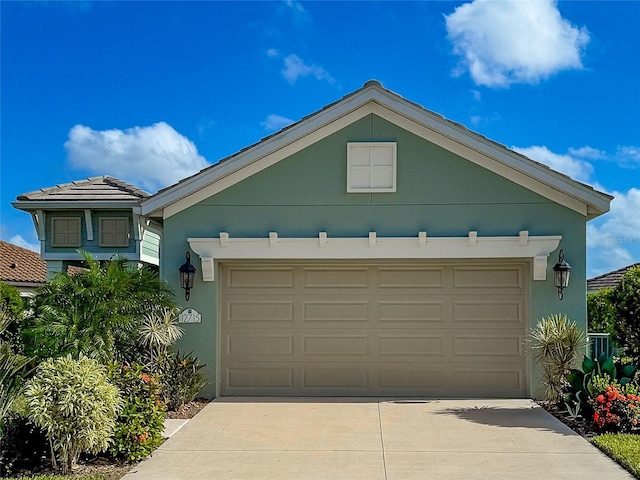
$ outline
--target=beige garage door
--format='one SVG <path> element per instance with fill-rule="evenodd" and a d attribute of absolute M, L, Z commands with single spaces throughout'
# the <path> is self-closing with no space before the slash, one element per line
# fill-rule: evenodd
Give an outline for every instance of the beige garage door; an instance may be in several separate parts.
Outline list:
<path fill-rule="evenodd" d="M 493 263 L 460 264 L 396 264 L 320 265 L 228 264 L 221 267 L 220 343 L 221 355 L 221 395 L 289 395 L 298 396 L 339 395 L 370 396 L 385 395 L 522 397 L 526 394 L 525 361 L 523 350 L 526 320 L 526 265 Z"/>

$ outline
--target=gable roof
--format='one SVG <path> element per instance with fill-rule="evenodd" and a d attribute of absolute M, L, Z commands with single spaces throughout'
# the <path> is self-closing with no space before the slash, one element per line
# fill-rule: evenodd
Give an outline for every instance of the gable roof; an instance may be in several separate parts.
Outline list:
<path fill-rule="evenodd" d="M 88 201 L 94 206 L 102 202 L 106 206 L 114 204 L 138 205 L 142 199 L 148 198 L 150 194 L 130 184 L 111 176 L 98 176 L 41 189 L 19 195 L 14 203 L 14 207 L 24 209 L 45 208 L 53 206 L 64 206 L 85 207 Z"/>
<path fill-rule="evenodd" d="M 614 288 L 619 284 L 624 274 L 630 269 L 636 267 L 640 267 L 640 262 L 621 268 L 605 274 L 603 274 L 587 280 L 587 290 L 590 291 L 600 290 L 606 288 Z"/>
<path fill-rule="evenodd" d="M 38 286 L 46 282 L 47 276 L 46 262 L 42 260 L 38 254 L 32 251 L 4 241 L 0 241 L 0 280 L 11 285 Z"/>
<path fill-rule="evenodd" d="M 198 173 L 162 190 L 142 202 L 142 215 L 167 218 L 213 195 L 274 164 L 369 114 L 375 114 L 429 141 L 583 215 L 588 218 L 594 218 L 608 211 L 611 197 L 511 150 L 433 112 L 386 89 L 378 81 L 369 81 L 360 89 L 325 107 L 320 110 L 203 170 Z"/>

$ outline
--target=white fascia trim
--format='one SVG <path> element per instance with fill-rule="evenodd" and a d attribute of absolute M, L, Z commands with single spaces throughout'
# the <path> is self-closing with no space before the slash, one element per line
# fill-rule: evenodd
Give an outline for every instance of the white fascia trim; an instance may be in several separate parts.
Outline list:
<path fill-rule="evenodd" d="M 454 140 L 454 144 L 466 148 L 466 152 L 473 152 L 484 155 L 487 160 L 491 160 L 493 164 L 499 163 L 531 178 L 527 184 L 521 183 L 529 189 L 533 182 L 549 186 L 563 194 L 585 205 L 582 209 L 586 212 L 586 204 L 602 213 L 609 211 L 610 199 L 608 195 L 598 192 L 560 174 L 552 170 L 521 157 L 507 149 L 498 147 L 488 140 L 481 139 L 478 134 L 456 128 L 448 123 L 432 116 L 422 108 L 405 101 L 390 100 L 388 96 L 380 94 L 375 97 L 379 102 L 379 109 L 374 112 L 376 115 L 383 116 L 385 112 L 393 112 L 399 114 L 412 123 L 419 122 L 434 132 L 428 138 L 417 132 L 412 132 L 432 142 L 433 134 Z M 478 164 L 497 173 L 503 175 L 506 170 L 493 170 L 488 164 Z M 445 145 L 439 145 L 475 162 L 475 159 L 453 150 Z M 396 124 L 400 117 L 383 117 Z M 406 122 L 398 125 L 405 128 Z"/>
<path fill-rule="evenodd" d="M 165 219 L 236 184 L 253 175 L 306 148 L 362 118 L 373 113 L 373 104 L 370 103 L 310 133 L 306 134 L 297 140 L 273 151 L 258 159 L 253 158 L 254 154 L 246 158 L 241 165 L 237 164 L 240 159 L 224 162 L 215 172 L 216 176 L 215 180 L 202 178 L 206 186 L 198 188 L 189 195 L 165 206 L 163 215 Z M 148 212 L 146 203 L 143 207 L 143 211 Z"/>
<path fill-rule="evenodd" d="M 47 253 L 41 254 L 41 259 L 46 261 L 50 260 L 63 261 L 69 261 L 84 260 L 84 258 L 81 254 L 73 252 L 69 252 L 65 253 Z M 107 253 L 96 253 L 90 252 L 91 256 L 96 260 L 109 260 L 116 256 L 124 257 L 128 260 L 133 261 L 139 260 L 139 255 L 137 252 L 133 253 L 130 252 L 126 253 L 117 252 Z"/>
<path fill-rule="evenodd" d="M 190 248 L 201 258 L 201 271 L 205 274 L 202 281 L 213 281 L 213 261 L 250 259 L 259 260 L 355 260 L 378 259 L 469 259 L 498 258 L 525 258 L 533 260 L 533 272 L 534 280 L 546 280 L 547 258 L 559 245 L 563 236 L 529 236 L 525 231 L 516 236 L 494 237 L 479 237 L 476 232 L 469 232 L 468 237 L 427 237 L 422 231 L 415 237 L 377 237 L 376 232 L 370 232 L 367 238 L 328 238 L 325 232 L 321 232 L 317 238 L 280 238 L 272 231 L 269 238 L 229 238 L 227 234 L 221 235 L 223 239 L 217 238 L 188 238 Z"/>
<path fill-rule="evenodd" d="M 371 87 L 322 111 L 267 140 L 207 171 L 193 177 L 142 203 L 142 214 L 162 212 L 165 219 L 274 164 L 366 115 L 373 113 L 395 123 L 404 117 L 403 129 L 412 124 L 410 131 L 519 184 L 591 218 L 609 210 L 610 197 L 591 189 L 492 143 L 481 139 L 478 135 L 454 126 L 416 105 L 376 87 Z M 244 168 L 255 162 L 261 165 L 251 165 L 251 169 Z"/>
<path fill-rule="evenodd" d="M 375 87 L 371 87 L 318 112 L 307 119 L 299 122 L 287 129 L 266 140 L 259 142 L 253 147 L 213 167 L 206 171 L 189 178 L 161 193 L 155 195 L 141 204 L 143 215 L 153 214 L 164 209 L 163 218 L 168 218 L 182 209 L 186 208 L 198 202 L 188 202 L 180 209 L 173 208 L 174 202 L 189 198 L 225 176 L 263 158 L 271 158 L 274 154 L 279 154 L 279 158 L 267 166 L 273 164 L 354 122 L 366 114 L 352 116 L 353 112 L 373 100 L 376 91 Z M 304 141 L 307 136 L 324 126 L 329 128 L 322 136 L 314 135 L 312 141 Z M 302 140 L 304 145 L 293 149 L 285 149 L 292 144 L 301 145 Z M 333 122 L 338 122 L 339 126 L 332 127 Z M 254 173 L 235 180 L 240 181 Z"/>

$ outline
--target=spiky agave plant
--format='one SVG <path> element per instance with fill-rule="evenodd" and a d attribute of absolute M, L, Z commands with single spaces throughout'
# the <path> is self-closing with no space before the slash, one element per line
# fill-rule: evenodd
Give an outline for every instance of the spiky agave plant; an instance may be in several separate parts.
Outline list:
<path fill-rule="evenodd" d="M 535 328 L 531 329 L 530 336 L 533 343 L 534 357 L 541 366 L 545 387 L 544 396 L 547 401 L 555 403 L 562 401 L 564 387 L 566 382 L 565 375 L 574 367 L 585 350 L 587 341 L 584 331 L 577 326 L 576 322 L 570 320 L 565 314 L 554 314 L 539 321 Z"/>

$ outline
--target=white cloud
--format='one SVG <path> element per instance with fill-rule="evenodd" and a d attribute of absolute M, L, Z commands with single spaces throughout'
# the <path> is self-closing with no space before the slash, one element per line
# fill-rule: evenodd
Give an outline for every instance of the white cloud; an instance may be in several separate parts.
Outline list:
<path fill-rule="evenodd" d="M 10 243 L 35 252 L 40 254 L 40 245 L 36 244 L 30 243 L 26 240 L 20 235 L 15 235 L 9 239 L 9 243 Z"/>
<path fill-rule="evenodd" d="M 293 123 L 293 120 L 276 114 L 270 114 L 261 125 L 267 130 L 273 131 L 282 129 L 282 128 Z"/>
<path fill-rule="evenodd" d="M 618 146 L 616 153 L 616 159 L 619 165 L 624 168 L 640 168 L 640 147 L 634 146 Z"/>
<path fill-rule="evenodd" d="M 453 45 L 453 52 L 462 57 L 461 69 L 469 71 L 476 84 L 491 87 L 507 87 L 511 84 L 518 83 L 534 84 L 561 70 L 582 68 L 581 54 L 591 38 L 585 27 L 578 28 L 562 17 L 554 0 L 519 1 L 475 0 L 459 7 L 452 13 L 445 17 L 448 36 Z"/>
<path fill-rule="evenodd" d="M 301 58 L 294 54 L 291 54 L 284 58 L 284 68 L 282 71 L 284 78 L 291 83 L 295 83 L 298 78 L 308 76 L 310 75 L 316 78 L 317 80 L 326 81 L 331 84 L 335 83 L 335 79 L 322 67 L 312 64 L 310 65 L 305 63 Z"/>
<path fill-rule="evenodd" d="M 331 84 L 335 84 L 335 79 L 323 68 L 314 64 L 307 64 L 298 56 L 294 54 L 290 54 L 283 58 L 284 67 L 281 71 L 282 75 L 289 83 L 294 84 L 300 77 L 312 76 L 321 81 L 326 81 Z M 266 54 L 271 58 L 277 58 L 281 56 L 277 50 L 273 49 L 269 49 Z"/>
<path fill-rule="evenodd" d="M 98 131 L 82 125 L 76 125 L 70 130 L 68 141 L 64 144 L 72 167 L 100 174 L 108 174 L 128 181 L 152 192 L 189 176 L 208 166 L 206 159 L 199 154 L 193 142 L 177 132 L 165 122 L 160 122 L 150 126 L 129 128 L 123 131 L 118 129 Z"/>
<path fill-rule="evenodd" d="M 524 148 L 520 147 L 512 146 L 511 149 L 526 156 L 531 159 L 544 164 L 555 170 L 583 183 L 589 183 L 591 175 L 593 172 L 593 166 L 588 162 L 571 156 L 566 154 L 558 154 L 551 151 L 545 146 L 533 146 Z"/>
<path fill-rule="evenodd" d="M 307 9 L 305 9 L 301 3 L 297 1 L 293 0 L 285 0 L 284 5 L 286 13 L 291 16 L 294 26 L 299 27 L 306 26 L 312 22 L 311 16 Z"/>
<path fill-rule="evenodd" d="M 607 157 L 606 153 L 601 150 L 595 149 L 589 146 L 585 146 L 580 148 L 569 148 L 569 153 L 574 156 L 586 159 L 595 160 L 605 159 Z"/>
<path fill-rule="evenodd" d="M 611 271 L 640 261 L 640 217 L 637 213 L 640 209 L 640 189 L 632 188 L 626 192 L 611 192 L 615 197 L 611 203 L 611 211 L 587 225 L 588 275 L 590 277 Z"/>

